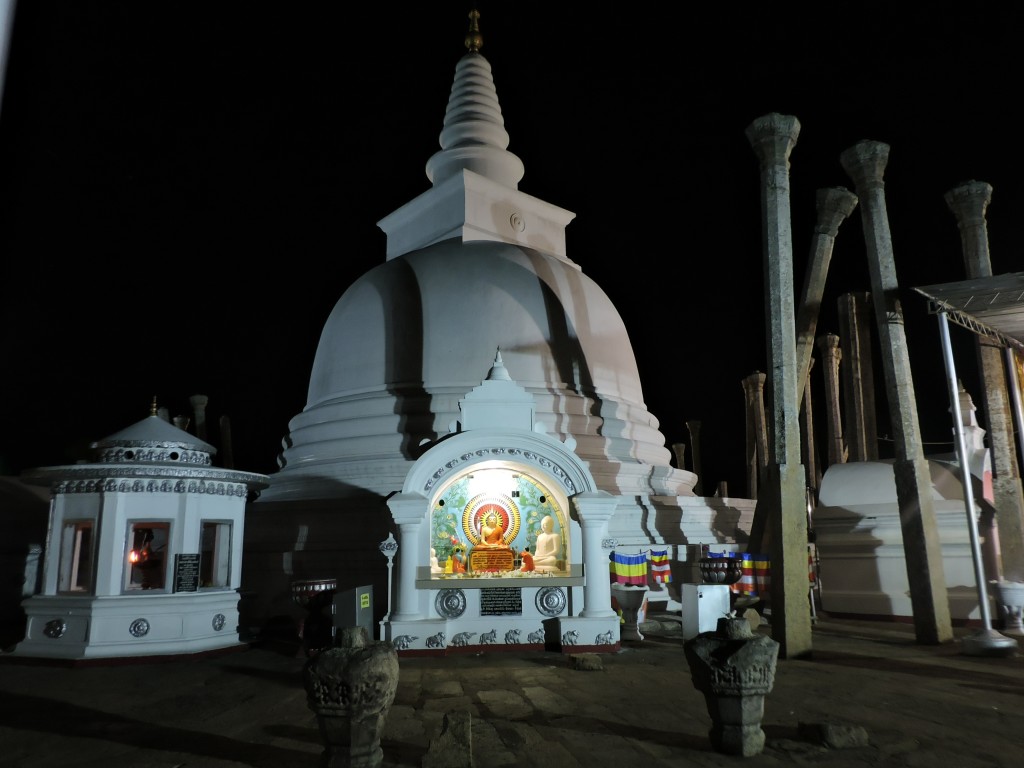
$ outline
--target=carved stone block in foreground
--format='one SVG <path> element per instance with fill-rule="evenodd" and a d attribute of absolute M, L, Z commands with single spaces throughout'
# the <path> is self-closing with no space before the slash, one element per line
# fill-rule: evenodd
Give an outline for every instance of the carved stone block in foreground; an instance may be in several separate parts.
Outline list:
<path fill-rule="evenodd" d="M 708 735 L 715 750 L 727 754 L 750 756 L 758 754 L 764 749 L 765 737 L 761 724 L 764 712 L 764 698 L 772 689 L 780 644 L 765 635 L 753 633 L 746 617 L 719 618 L 716 632 L 701 633 L 683 644 L 695 688 L 704 694 L 712 725 Z"/>
<path fill-rule="evenodd" d="M 321 763 L 322 768 L 377 768 L 382 764 L 383 756 L 380 740 L 386 717 L 395 697 L 399 676 L 398 654 L 392 643 L 384 641 L 371 642 L 364 627 L 343 628 L 340 644 L 323 651 L 309 661 L 303 670 L 308 706 L 314 711 L 325 747 Z"/>

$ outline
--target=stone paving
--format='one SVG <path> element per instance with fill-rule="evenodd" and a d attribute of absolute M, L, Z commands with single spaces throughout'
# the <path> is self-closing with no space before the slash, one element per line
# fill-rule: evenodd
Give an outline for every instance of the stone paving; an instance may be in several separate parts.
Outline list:
<path fill-rule="evenodd" d="M 556 653 L 484 651 L 440 658 L 402 657 L 400 680 L 382 740 L 385 768 L 434 768 L 518 766 L 537 768 L 742 765 L 746 768 L 783 765 L 878 766 L 1020 767 L 1024 756 L 1024 655 L 993 658 L 964 655 L 959 639 L 978 630 L 957 629 L 958 641 L 940 646 L 917 646 L 910 625 L 819 618 L 813 629 L 813 653 L 809 659 L 778 661 L 774 688 L 765 701 L 765 750 L 748 758 L 715 753 L 707 735 L 711 723 L 703 698 L 692 685 L 677 621 L 650 621 L 642 627 L 647 639 L 626 644 L 618 653 L 600 655 L 599 669 L 577 670 L 570 656 Z M 32 663 L 0 655 L 0 767 L 168 768 L 317 768 L 323 751 L 314 716 L 307 705 L 301 674 L 305 661 L 292 648 L 264 646 L 202 658 L 69 667 Z M 464 750 L 439 748 L 447 714 L 453 731 L 468 718 L 469 747 Z"/>

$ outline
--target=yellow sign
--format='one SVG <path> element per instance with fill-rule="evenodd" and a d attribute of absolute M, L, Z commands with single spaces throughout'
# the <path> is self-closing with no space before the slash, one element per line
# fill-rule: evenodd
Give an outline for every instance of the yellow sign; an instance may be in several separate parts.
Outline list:
<path fill-rule="evenodd" d="M 368 592 L 365 592 L 360 595 L 360 608 L 370 608 L 370 596 Z"/>

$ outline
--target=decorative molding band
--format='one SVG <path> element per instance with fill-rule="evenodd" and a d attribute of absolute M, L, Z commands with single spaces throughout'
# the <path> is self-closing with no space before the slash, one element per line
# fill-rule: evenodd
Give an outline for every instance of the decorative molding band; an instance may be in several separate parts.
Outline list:
<path fill-rule="evenodd" d="M 106 478 L 85 478 L 58 482 L 53 487 L 53 493 L 60 494 L 110 492 L 131 492 L 154 493 L 158 492 L 177 493 L 204 494 L 245 498 L 247 494 L 247 486 L 244 484 L 169 477 L 165 478 Z"/>
<path fill-rule="evenodd" d="M 423 487 L 424 494 L 429 496 L 433 488 L 448 475 L 461 469 L 464 465 L 490 459 L 509 459 L 533 465 L 540 468 L 550 476 L 558 480 L 570 496 L 578 492 L 571 479 L 564 469 L 546 457 L 535 452 L 518 448 L 500 448 L 496 447 L 477 450 L 460 456 L 447 462 L 433 473 Z"/>
<path fill-rule="evenodd" d="M 153 462 L 172 462 L 178 464 L 190 464 L 207 466 L 211 465 L 211 457 L 210 452 L 183 449 L 179 447 L 169 447 L 162 445 L 154 445 L 153 447 L 143 446 L 136 448 L 122 446 L 107 448 L 97 452 L 96 459 L 98 463 L 129 463 L 133 464 Z"/>

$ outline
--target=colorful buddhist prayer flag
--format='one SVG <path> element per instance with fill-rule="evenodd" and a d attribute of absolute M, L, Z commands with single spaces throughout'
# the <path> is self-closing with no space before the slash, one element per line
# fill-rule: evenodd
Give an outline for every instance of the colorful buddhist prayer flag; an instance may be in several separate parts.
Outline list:
<path fill-rule="evenodd" d="M 750 561 L 752 565 L 752 571 L 756 590 L 754 594 L 762 598 L 766 598 L 770 591 L 771 576 L 770 575 L 770 562 L 769 555 L 754 553 L 750 555 Z"/>
<path fill-rule="evenodd" d="M 654 580 L 659 583 L 671 583 L 672 579 L 671 569 L 669 559 L 668 550 L 652 550 L 650 552 L 650 567 Z"/>
<path fill-rule="evenodd" d="M 736 556 L 742 559 L 741 579 L 730 587 L 731 591 L 735 594 L 745 596 L 757 596 L 757 587 L 755 583 L 753 561 L 750 553 L 740 553 Z"/>
<path fill-rule="evenodd" d="M 614 551 L 610 554 L 611 566 L 611 573 L 614 581 L 621 584 L 646 585 L 647 581 L 647 564 L 648 560 L 647 553 L 627 554 Z"/>

